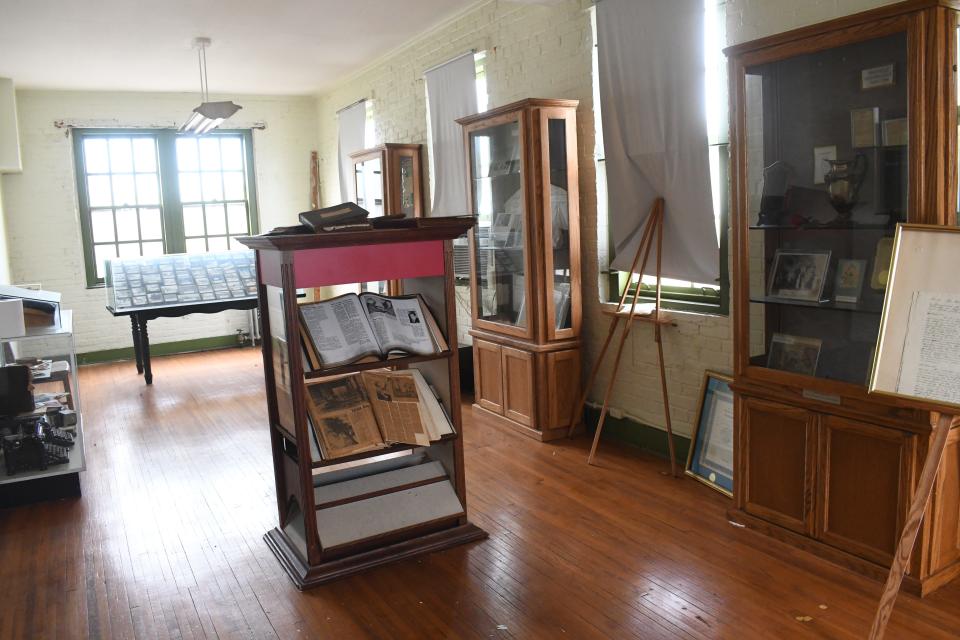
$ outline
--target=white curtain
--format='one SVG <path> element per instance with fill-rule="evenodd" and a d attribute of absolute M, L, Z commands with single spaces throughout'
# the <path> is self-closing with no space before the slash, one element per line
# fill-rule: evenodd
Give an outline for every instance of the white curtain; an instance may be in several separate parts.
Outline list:
<path fill-rule="evenodd" d="M 704 0 L 600 0 L 597 5 L 598 60 L 602 121 L 608 191 L 610 232 L 616 243 L 611 268 L 629 270 L 653 201 L 658 195 L 665 198 L 662 276 L 712 285 L 718 276 L 719 255 L 712 203 L 705 108 Z M 655 274 L 655 251 L 644 273 Z"/>
<path fill-rule="evenodd" d="M 430 127 L 432 145 L 431 150 L 433 170 L 433 196 L 431 216 L 462 215 L 468 213 L 467 173 L 462 130 L 456 119 L 477 113 L 475 62 L 473 54 L 469 53 L 425 72 L 428 99 Z"/>
<path fill-rule="evenodd" d="M 338 141 L 340 194 L 342 202 L 355 199 L 353 173 L 353 166 L 350 158 L 350 154 L 364 149 L 365 140 L 366 106 L 366 100 L 362 100 L 345 108 L 338 112 L 338 125 L 339 137 Z"/>

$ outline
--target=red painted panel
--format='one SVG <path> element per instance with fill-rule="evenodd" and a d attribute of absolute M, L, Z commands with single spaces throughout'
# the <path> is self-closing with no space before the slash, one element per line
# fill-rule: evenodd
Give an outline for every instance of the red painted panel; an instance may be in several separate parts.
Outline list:
<path fill-rule="evenodd" d="M 295 286 L 299 288 L 315 287 L 373 281 L 435 276 L 442 276 L 444 272 L 444 248 L 442 239 L 403 243 L 392 243 L 311 249 L 294 252 Z"/>

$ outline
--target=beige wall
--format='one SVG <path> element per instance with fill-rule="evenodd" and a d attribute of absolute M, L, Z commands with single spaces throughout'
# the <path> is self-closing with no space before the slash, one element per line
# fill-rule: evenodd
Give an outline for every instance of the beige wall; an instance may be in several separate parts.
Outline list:
<path fill-rule="evenodd" d="M 145 127 L 169 127 L 182 120 L 198 102 L 195 94 L 36 91 L 18 90 L 17 100 L 24 171 L 0 177 L 3 191 L 12 281 L 41 283 L 45 288 L 63 293 L 63 307 L 73 309 L 78 353 L 125 347 L 132 345 L 128 320 L 112 317 L 105 309 L 106 297 L 103 288 L 86 289 L 71 139 L 66 129 L 54 127 L 54 121 L 64 120 L 82 126 Z M 230 122 L 240 128 L 262 121 L 267 129 L 254 131 L 255 168 L 261 226 L 265 231 L 280 224 L 295 224 L 297 213 L 309 207 L 309 154 L 317 142 L 316 103 L 315 97 L 229 96 L 244 107 Z M 151 342 L 156 343 L 233 334 L 237 328 L 248 328 L 248 315 L 240 311 L 208 315 L 196 315 L 183 319 L 160 319 L 150 323 Z"/>
<path fill-rule="evenodd" d="M 575 98 L 581 101 L 578 113 L 584 297 L 584 370 L 592 364 L 604 339 L 609 320 L 601 312 L 598 287 L 599 266 L 605 261 L 606 223 L 597 217 L 591 66 L 591 37 L 588 0 L 570 0 L 541 5 L 494 1 L 481 4 L 412 41 L 344 81 L 319 99 L 319 124 L 323 195 L 325 203 L 338 202 L 335 111 L 361 97 L 373 98 L 378 142 L 427 142 L 423 70 L 472 48 L 488 50 L 487 79 L 491 108 L 525 97 Z M 677 433 L 689 434 L 694 420 L 704 370 L 730 371 L 732 367 L 731 319 L 712 315 L 676 314 L 677 326 L 663 332 L 673 421 Z M 737 43 L 886 4 L 885 0 L 727 0 L 727 43 Z M 655 350 L 650 327 L 639 325 L 633 331 L 614 389 L 612 404 L 614 415 L 625 415 L 645 424 L 663 426 L 663 414 Z M 609 365 L 600 375 L 591 397 L 598 402 L 609 377 Z"/>
<path fill-rule="evenodd" d="M 4 208 L 2 181 L 0 179 L 0 284 L 10 284 L 9 252 L 7 242 L 7 236 L 5 231 L 6 223 L 6 216 Z"/>

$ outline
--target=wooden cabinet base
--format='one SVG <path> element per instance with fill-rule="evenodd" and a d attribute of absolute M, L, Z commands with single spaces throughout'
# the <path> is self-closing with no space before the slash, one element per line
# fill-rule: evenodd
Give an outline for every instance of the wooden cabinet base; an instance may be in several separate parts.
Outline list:
<path fill-rule="evenodd" d="M 502 427 L 512 430 L 528 437 L 544 442 L 555 440 L 561 438 L 567 437 L 568 433 L 568 428 L 564 426 L 542 430 L 536 429 L 514 421 L 488 409 L 478 404 L 472 404 L 473 411 L 483 414 L 484 418 L 490 422 Z M 583 433 L 585 429 L 582 421 L 574 428 L 573 435 Z"/>
<path fill-rule="evenodd" d="M 877 564 L 841 550 L 824 543 L 773 524 L 739 510 L 731 509 L 727 514 L 730 521 L 810 553 L 818 558 L 831 562 L 881 583 L 885 581 L 890 567 Z M 950 582 L 960 574 L 960 562 L 948 566 L 922 579 L 909 575 L 904 577 L 902 589 L 906 592 L 916 596 L 925 597 Z M 812 562 L 809 570 L 816 570 Z"/>
<path fill-rule="evenodd" d="M 356 554 L 313 565 L 306 563 L 294 545 L 280 529 L 274 528 L 264 536 L 265 541 L 297 588 L 303 590 L 377 566 L 487 538 L 487 533 L 474 525 L 467 523 L 453 527 Z"/>

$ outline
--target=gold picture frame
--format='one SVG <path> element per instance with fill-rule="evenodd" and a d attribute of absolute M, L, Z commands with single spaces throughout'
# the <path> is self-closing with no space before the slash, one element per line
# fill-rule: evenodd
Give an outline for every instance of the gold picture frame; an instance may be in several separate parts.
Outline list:
<path fill-rule="evenodd" d="M 903 392 L 901 382 L 905 370 L 909 373 L 910 367 L 903 364 L 908 351 L 907 340 L 909 326 L 917 294 L 927 292 L 960 296 L 960 281 L 956 277 L 956 271 L 948 268 L 960 255 L 960 228 L 935 225 L 899 223 L 893 241 L 889 275 L 885 293 L 878 340 L 873 359 L 868 388 L 869 393 L 898 399 L 905 404 L 916 408 L 953 414 L 960 410 L 960 401 L 951 401 L 911 391 Z M 920 333 L 920 329 L 914 326 L 912 335 Z M 930 269 L 931 264 L 939 265 L 937 269 Z"/>
<path fill-rule="evenodd" d="M 685 466 L 685 474 L 729 497 L 733 498 L 733 476 L 734 472 L 733 453 L 733 401 L 732 392 L 729 388 L 734 376 L 714 371 L 708 370 L 704 372 L 700 398 Z M 705 437 L 704 430 L 705 407 L 708 407 L 708 397 L 717 393 L 720 386 L 730 395 L 729 447 L 730 451 L 729 467 L 725 468 L 715 460 L 710 460 L 704 452 L 707 445 L 699 446 L 701 438 L 712 436 L 717 425 L 715 419 L 724 417 L 711 410 L 710 421 L 706 426 L 709 432 Z M 716 409 L 716 405 L 710 405 L 710 409 Z"/>

